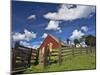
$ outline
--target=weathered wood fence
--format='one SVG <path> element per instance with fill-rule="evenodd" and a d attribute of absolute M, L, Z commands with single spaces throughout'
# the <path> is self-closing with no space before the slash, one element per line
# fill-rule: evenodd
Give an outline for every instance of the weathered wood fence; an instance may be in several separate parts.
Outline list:
<path fill-rule="evenodd" d="M 34 49 L 21 46 L 19 46 L 17 47 L 12 49 L 12 73 L 15 73 L 26 70 L 26 68 L 30 67 L 30 65 L 37 65 L 39 61 L 39 50 L 37 49 L 38 50 Z M 50 63 L 54 61 L 51 60 L 52 56 L 54 59 L 56 56 L 57 60 L 56 58 L 56 63 L 62 64 L 61 63 L 65 57 L 67 57 L 74 56 L 72 57 L 79 55 L 93 53 L 95 52 L 95 47 L 91 47 L 83 48 L 82 47 L 78 48 L 74 47 L 69 48 L 66 46 L 61 47 L 63 46 L 61 46 L 57 49 L 51 51 L 53 52 L 50 52 L 48 47 L 44 49 L 47 49 L 45 51 L 42 60 L 43 58 L 42 64 L 43 62 L 44 67 L 50 65 L 48 64 L 52 64 Z"/>
<path fill-rule="evenodd" d="M 65 46 L 66 47 L 62 47 L 53 51 L 52 50 L 51 56 L 54 57 L 59 58 L 57 60 L 59 64 L 60 64 L 62 60 L 66 57 L 73 56 L 73 57 L 79 55 L 93 53 L 95 53 L 95 47 L 90 47 L 84 48 L 80 47 L 80 48 L 73 47 L 69 48 Z"/>
<path fill-rule="evenodd" d="M 65 57 L 73 57 L 84 54 L 95 53 L 95 47 L 90 47 L 82 48 L 84 47 L 77 48 L 73 46 L 74 47 L 61 46 L 57 49 L 52 50 L 52 52 L 50 53 L 47 52 L 49 51 L 47 46 L 44 51 L 45 51 L 44 56 L 40 59 L 44 59 L 42 62 L 42 64 L 44 68 L 49 65 L 53 63 L 57 63 L 61 64 L 61 63 Z M 53 57 L 53 61 L 52 59 Z"/>
<path fill-rule="evenodd" d="M 12 48 L 12 73 L 16 73 L 22 71 L 23 71 L 27 68 L 32 64 L 34 65 L 38 64 L 38 50 L 36 50 L 34 49 L 21 46 L 19 46 L 15 48 Z"/>

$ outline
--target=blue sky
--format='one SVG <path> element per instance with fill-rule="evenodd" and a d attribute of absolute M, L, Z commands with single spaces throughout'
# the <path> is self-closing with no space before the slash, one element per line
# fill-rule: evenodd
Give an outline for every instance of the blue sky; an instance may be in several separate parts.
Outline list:
<path fill-rule="evenodd" d="M 72 40 L 76 38 L 79 39 L 84 35 L 88 35 L 91 34 L 95 36 L 96 34 L 96 15 L 95 6 L 78 5 L 68 4 L 64 4 L 46 3 L 29 2 L 17 1 L 12 1 L 12 44 L 17 41 L 20 41 L 21 44 L 25 46 L 29 46 L 34 47 L 39 46 L 44 39 L 47 35 L 47 34 L 51 34 L 56 37 L 62 39 L 60 40 L 65 41 L 67 37 L 68 38 Z"/>

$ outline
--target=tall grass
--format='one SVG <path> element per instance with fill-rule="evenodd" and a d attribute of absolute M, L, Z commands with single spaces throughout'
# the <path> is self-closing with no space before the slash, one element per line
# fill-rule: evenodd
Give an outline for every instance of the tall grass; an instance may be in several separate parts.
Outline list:
<path fill-rule="evenodd" d="M 91 53 L 93 54 L 84 54 L 73 57 L 72 56 L 68 57 L 65 57 L 60 65 L 58 63 L 54 63 L 50 65 L 43 69 L 40 65 L 36 66 L 32 66 L 25 71 L 25 73 L 30 73 L 43 72 L 48 72 L 61 71 L 77 70 L 82 70 L 91 69 L 95 69 L 96 68 L 96 64 L 95 53 Z"/>

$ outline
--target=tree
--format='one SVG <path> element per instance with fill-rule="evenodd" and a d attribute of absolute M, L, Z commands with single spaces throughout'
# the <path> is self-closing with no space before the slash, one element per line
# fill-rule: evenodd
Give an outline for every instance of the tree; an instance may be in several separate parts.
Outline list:
<path fill-rule="evenodd" d="M 66 41 L 67 41 L 67 44 L 69 44 L 70 40 L 68 37 Z"/>
<path fill-rule="evenodd" d="M 79 44 L 80 43 L 78 39 L 74 39 L 74 43 L 76 47 L 76 44 Z"/>
<path fill-rule="evenodd" d="M 92 35 L 88 35 L 85 39 L 85 43 L 90 46 L 95 46 L 96 44 L 96 37 Z"/>
<path fill-rule="evenodd" d="M 19 41 L 16 41 L 15 44 L 15 48 L 18 48 L 19 44 L 20 45 Z"/>
<path fill-rule="evenodd" d="M 82 36 L 80 39 L 80 42 L 85 42 L 85 40 L 86 36 Z"/>

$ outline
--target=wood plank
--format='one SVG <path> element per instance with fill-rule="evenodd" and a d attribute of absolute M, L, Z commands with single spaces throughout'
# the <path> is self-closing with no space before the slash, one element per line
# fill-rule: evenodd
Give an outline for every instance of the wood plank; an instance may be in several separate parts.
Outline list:
<path fill-rule="evenodd" d="M 57 50 L 53 51 L 51 52 L 53 53 L 57 53 L 59 51 Z"/>
<path fill-rule="evenodd" d="M 38 50 L 32 50 L 32 53 L 38 53 Z"/>
<path fill-rule="evenodd" d="M 60 54 L 51 54 L 51 56 L 58 56 Z"/>
<path fill-rule="evenodd" d="M 65 56 L 72 55 L 72 53 L 64 53 L 66 54 L 62 54 L 61 56 Z"/>
<path fill-rule="evenodd" d="M 71 50 L 62 50 L 61 53 L 67 53 L 68 51 L 68 53 L 73 51 Z"/>

